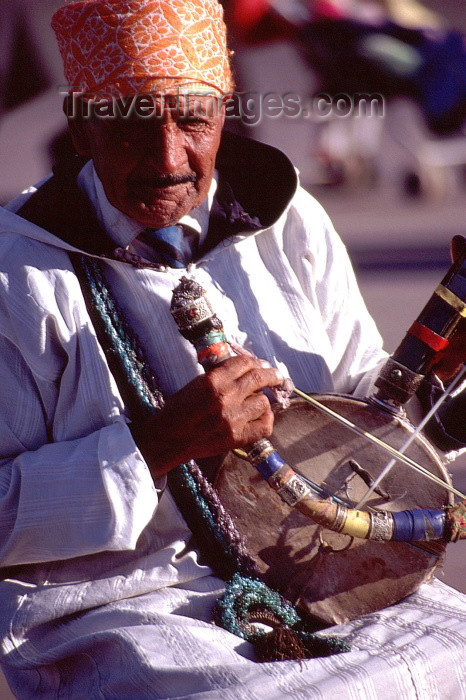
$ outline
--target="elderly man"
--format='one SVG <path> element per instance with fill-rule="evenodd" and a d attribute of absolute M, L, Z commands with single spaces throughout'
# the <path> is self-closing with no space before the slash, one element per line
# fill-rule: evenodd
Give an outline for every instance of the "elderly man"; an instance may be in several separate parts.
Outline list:
<path fill-rule="evenodd" d="M 307 391 L 365 394 L 385 355 L 376 329 L 363 304 L 342 245 L 318 204 L 298 186 L 296 173 L 287 159 L 276 150 L 223 133 L 222 97 L 232 89 L 221 8 L 215 0 L 84 0 L 63 6 L 53 18 L 72 94 L 65 104 L 78 157 L 40 186 L 14 200 L 1 215 L 1 362 L 0 429 L 2 447 L 0 545 L 2 568 L 0 629 L 3 669 L 18 698 L 259 698 L 355 696 L 367 698 L 461 697 L 464 655 L 461 639 L 464 598 L 440 583 L 425 587 L 398 605 L 332 629 L 333 639 L 309 639 L 316 658 L 259 663 L 251 643 L 212 622 L 215 602 L 225 590 L 221 563 L 207 557 L 202 526 L 191 539 L 197 514 L 182 505 L 188 491 L 200 501 L 193 470 L 184 485 L 166 480 L 187 460 L 210 457 L 270 435 L 274 423 L 269 401 L 260 390 L 277 388 L 286 375 Z M 231 357 L 204 375 L 189 342 L 180 335 L 169 310 L 174 289 L 186 274 L 204 288 L 232 343 L 251 352 Z M 436 367 L 443 379 L 453 376 L 462 357 L 458 342 Z M 460 448 L 463 442 L 453 423 L 443 434 L 446 449 Z M 224 556 L 235 556 L 247 558 L 233 538 Z M 249 581 L 255 596 L 264 591 L 253 577 Z"/>

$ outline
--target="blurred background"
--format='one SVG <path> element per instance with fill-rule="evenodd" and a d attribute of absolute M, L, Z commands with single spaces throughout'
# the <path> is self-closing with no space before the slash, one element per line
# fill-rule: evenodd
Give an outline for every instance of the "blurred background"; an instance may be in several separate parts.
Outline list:
<path fill-rule="evenodd" d="M 466 136 L 464 124 L 466 70 L 463 33 L 466 29 L 466 0 L 425 1 L 397 0 L 232 0 L 224 3 L 230 32 L 238 90 L 258 95 L 294 93 L 304 100 L 318 93 L 354 95 L 360 91 L 384 95 L 383 115 L 361 116 L 333 113 L 324 117 L 314 114 L 280 118 L 264 117 L 249 127 L 240 120 L 229 127 L 283 149 L 300 170 L 302 183 L 325 206 L 350 252 L 363 293 L 384 337 L 387 350 L 393 351 L 449 267 L 449 244 L 453 234 L 466 234 Z M 67 150 L 62 136 L 66 123 L 61 108 L 64 79 L 50 19 L 62 0 L 1 0 L 0 9 L 0 205 L 47 175 L 57 155 Z M 449 548 L 443 579 L 466 592 L 465 542 Z M 451 467 L 455 485 L 466 493 L 466 458 L 459 459 Z"/>

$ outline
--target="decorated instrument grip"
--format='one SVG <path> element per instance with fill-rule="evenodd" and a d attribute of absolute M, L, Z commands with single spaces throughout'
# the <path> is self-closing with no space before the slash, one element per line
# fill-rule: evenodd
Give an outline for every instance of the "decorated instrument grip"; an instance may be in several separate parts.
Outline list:
<path fill-rule="evenodd" d="M 466 537 L 465 505 L 461 504 L 454 510 L 412 510 L 395 513 L 384 511 L 368 512 L 350 508 L 337 499 L 322 499 L 322 494 L 310 487 L 305 479 L 295 472 L 276 452 L 269 440 L 263 439 L 246 448 L 245 456 L 286 504 L 295 508 L 325 528 L 354 537 L 379 540 L 424 541 L 443 538 L 449 541 Z M 201 365 L 207 371 L 219 363 L 235 355 L 225 336 L 222 322 L 215 314 L 201 286 L 184 276 L 172 294 L 171 312 L 181 334 L 194 345 Z"/>
<path fill-rule="evenodd" d="M 379 389 L 376 398 L 382 401 L 391 400 L 398 404 L 404 404 L 414 395 L 428 371 L 435 355 L 446 348 L 452 335 L 461 319 L 466 317 L 466 239 L 463 239 L 461 252 L 457 260 L 451 267 L 416 320 L 409 329 L 404 339 L 383 368 L 375 384 Z"/>
<path fill-rule="evenodd" d="M 184 276 L 173 293 L 171 308 L 171 312 L 181 334 L 194 345 L 200 363 L 206 371 L 235 354 L 225 336 L 222 322 L 215 314 L 201 286 Z M 247 448 L 247 458 L 287 504 L 293 506 L 306 496 L 310 496 L 310 490 L 303 479 L 287 466 L 267 439 L 262 439 Z"/>

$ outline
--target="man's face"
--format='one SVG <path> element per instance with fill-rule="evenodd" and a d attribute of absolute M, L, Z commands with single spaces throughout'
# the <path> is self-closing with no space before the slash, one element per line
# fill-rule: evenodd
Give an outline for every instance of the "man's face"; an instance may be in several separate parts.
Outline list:
<path fill-rule="evenodd" d="M 69 121 L 75 146 L 80 154 L 92 158 L 107 197 L 111 204 L 146 227 L 161 228 L 178 222 L 180 218 L 202 202 L 207 195 L 211 182 L 224 119 L 216 100 L 208 96 L 191 96 L 158 97 L 156 114 L 147 118 L 133 113 L 128 117 L 121 116 L 103 117 L 96 114 L 89 118 Z"/>

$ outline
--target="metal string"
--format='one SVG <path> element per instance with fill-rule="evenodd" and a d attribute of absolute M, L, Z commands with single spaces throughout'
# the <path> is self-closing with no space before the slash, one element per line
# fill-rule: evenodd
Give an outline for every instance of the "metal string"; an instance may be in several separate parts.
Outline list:
<path fill-rule="evenodd" d="M 422 474 L 427 478 L 435 482 L 462 499 L 466 499 L 466 495 L 427 470 L 412 459 L 402 453 L 392 446 L 356 425 L 352 422 L 321 403 L 317 400 L 294 387 L 294 392 L 309 403 L 328 415 L 338 422 L 344 425 L 353 432 L 365 438 L 390 454 L 397 460 L 403 463 Z"/>
<path fill-rule="evenodd" d="M 412 434 L 400 449 L 398 453 L 403 454 L 426 425 L 449 395 L 453 393 L 454 390 L 459 384 L 466 372 L 466 364 L 448 388 L 443 393 L 418 425 Z M 356 510 L 362 507 L 384 478 L 390 472 L 397 460 L 393 458 L 382 471 L 356 506 Z"/>

